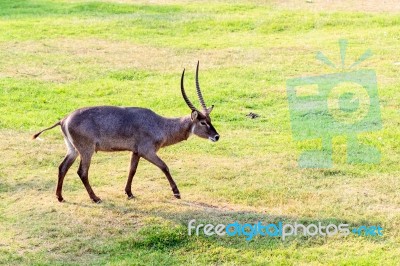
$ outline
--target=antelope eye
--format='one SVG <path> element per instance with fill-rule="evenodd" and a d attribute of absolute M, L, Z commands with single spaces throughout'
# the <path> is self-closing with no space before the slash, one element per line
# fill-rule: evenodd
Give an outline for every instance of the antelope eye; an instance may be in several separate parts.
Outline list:
<path fill-rule="evenodd" d="M 199 123 L 202 124 L 200 125 L 206 126 L 206 123 L 203 121 Z"/>

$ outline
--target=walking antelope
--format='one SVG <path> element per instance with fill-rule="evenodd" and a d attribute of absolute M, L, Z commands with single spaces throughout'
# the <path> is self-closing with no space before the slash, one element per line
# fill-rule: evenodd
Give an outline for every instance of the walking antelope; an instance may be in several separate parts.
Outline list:
<path fill-rule="evenodd" d="M 96 196 L 89 183 L 88 174 L 92 156 L 96 151 L 131 151 L 132 153 L 128 178 L 125 189 L 128 199 L 134 198 L 131 190 L 132 180 L 135 174 L 139 161 L 142 157 L 162 170 L 170 184 L 175 198 L 180 199 L 180 193 L 176 184 L 173 179 L 167 166 L 156 154 L 159 149 L 188 139 L 191 134 L 214 141 L 218 141 L 219 135 L 211 122 L 210 114 L 214 106 L 207 108 L 201 92 L 198 79 L 199 62 L 196 69 L 196 85 L 197 95 L 202 108 L 202 112 L 195 108 L 186 95 L 184 87 L 184 69 L 181 78 L 181 91 L 183 98 L 191 111 L 190 115 L 178 118 L 165 118 L 148 109 L 135 107 L 102 106 L 82 108 L 73 112 L 52 126 L 41 131 L 34 135 L 33 139 L 37 138 L 41 133 L 60 125 L 67 148 L 67 153 L 63 161 L 59 166 L 58 182 L 56 190 L 57 201 L 63 202 L 62 192 L 63 180 L 68 170 L 79 155 L 80 163 L 78 173 L 92 201 L 98 203 L 102 200 Z"/>

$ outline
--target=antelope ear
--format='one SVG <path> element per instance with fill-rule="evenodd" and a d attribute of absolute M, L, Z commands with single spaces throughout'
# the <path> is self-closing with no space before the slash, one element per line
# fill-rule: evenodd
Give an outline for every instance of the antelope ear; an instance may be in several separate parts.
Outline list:
<path fill-rule="evenodd" d="M 212 107 L 207 108 L 207 112 L 209 115 L 212 111 L 214 107 L 214 105 L 210 106 Z"/>
<path fill-rule="evenodd" d="M 198 116 L 198 113 L 195 109 L 194 111 L 192 111 L 191 115 L 191 119 L 192 121 L 196 120 Z"/>

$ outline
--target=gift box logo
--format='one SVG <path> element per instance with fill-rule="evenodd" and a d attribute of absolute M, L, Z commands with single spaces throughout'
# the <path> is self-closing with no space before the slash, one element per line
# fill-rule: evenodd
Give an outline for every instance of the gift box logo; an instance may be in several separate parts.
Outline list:
<path fill-rule="evenodd" d="M 322 139 L 322 150 L 308 150 L 301 153 L 298 163 L 301 168 L 332 168 L 332 137 L 343 135 L 347 137 L 347 163 L 380 163 L 380 153 L 375 147 L 364 144 L 357 138 L 358 133 L 380 130 L 382 127 L 379 103 L 376 74 L 374 70 L 367 69 L 361 70 L 351 70 L 372 55 L 370 50 L 366 51 L 356 62 L 346 69 L 344 65 L 347 44 L 347 40 L 339 40 L 342 66 L 340 71 L 336 73 L 318 76 L 294 78 L 287 80 L 287 92 L 293 138 L 297 141 L 316 139 Z M 318 52 L 316 58 L 331 67 L 337 68 L 323 53 Z M 299 91 L 310 90 L 315 93 L 303 95 Z"/>

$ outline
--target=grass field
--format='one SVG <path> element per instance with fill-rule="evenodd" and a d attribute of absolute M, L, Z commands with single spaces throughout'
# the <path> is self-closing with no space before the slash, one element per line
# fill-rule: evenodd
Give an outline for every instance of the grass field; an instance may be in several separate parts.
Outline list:
<path fill-rule="evenodd" d="M 400 265 L 400 140 L 399 47 L 400 9 L 394 1 L 367 1 L 368 5 L 360 6 L 360 1 L 341 1 L 330 4 L 324 1 L 164 1 L 0 0 L 0 264 L 16 265 L 175 265 L 180 264 L 273 265 Z M 180 73 L 186 67 L 186 88 L 191 99 L 195 100 L 194 73 L 197 60 L 200 60 L 200 81 L 207 104 L 216 104 L 211 118 L 222 138 L 216 144 L 196 138 L 160 151 L 181 191 L 182 200 L 173 199 L 168 183 L 160 170 L 142 159 L 132 185 L 136 200 L 127 201 L 124 191 L 129 162 L 129 153 L 99 153 L 94 156 L 89 178 L 94 190 L 104 202 L 92 204 L 76 172 L 77 163 L 70 169 L 64 184 L 65 203 L 58 203 L 55 195 L 58 167 L 65 154 L 64 142 L 57 128 L 42 135 L 43 141 L 30 141 L 31 134 L 53 124 L 78 107 L 97 105 L 137 106 L 150 108 L 164 116 L 181 116 L 190 114 L 179 92 Z M 380 131 L 361 134 L 360 140 L 380 148 L 382 163 L 374 165 L 346 164 L 346 138 L 340 135 L 334 139 L 334 167 L 327 170 L 300 169 L 296 164 L 301 150 L 320 146 L 320 139 L 297 143 L 292 138 L 285 84 L 289 78 L 327 74 L 337 72 L 315 60 L 316 51 L 322 51 L 336 64 L 340 64 L 339 39 L 348 39 L 346 65 L 350 65 L 368 48 L 375 54 L 358 67 L 376 70 L 377 74 L 383 127 Z M 382 237 L 351 236 L 345 237 L 291 237 L 284 241 L 277 238 L 257 237 L 248 243 L 243 237 L 187 236 L 187 222 L 192 219 L 205 223 L 300 221 L 304 223 L 348 223 L 352 225 L 380 225 L 385 229 Z M 250 111 L 261 115 L 257 120 L 245 117 Z"/>

